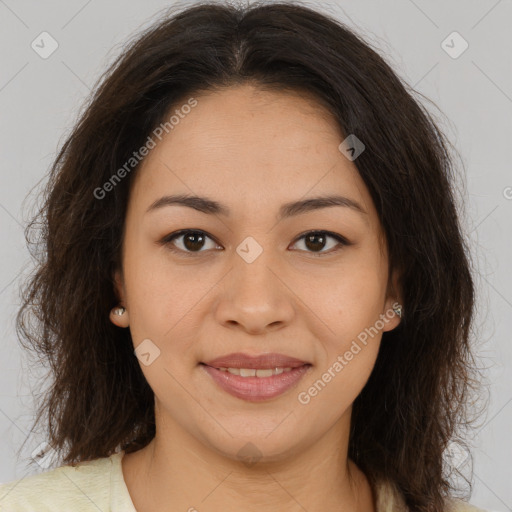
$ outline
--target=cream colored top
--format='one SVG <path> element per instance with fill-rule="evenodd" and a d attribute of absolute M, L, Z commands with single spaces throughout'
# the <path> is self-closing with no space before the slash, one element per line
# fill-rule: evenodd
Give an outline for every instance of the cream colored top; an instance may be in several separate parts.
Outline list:
<path fill-rule="evenodd" d="M 63 466 L 35 475 L 31 475 L 0 486 L 0 512 L 136 512 L 123 477 L 121 462 L 124 451 L 108 457 L 80 463 L 76 466 Z M 400 496 L 390 484 L 382 483 L 376 487 L 377 512 L 399 512 L 407 510 Z M 453 499 L 448 503 L 447 512 L 484 512 L 479 509 L 460 500 Z"/>

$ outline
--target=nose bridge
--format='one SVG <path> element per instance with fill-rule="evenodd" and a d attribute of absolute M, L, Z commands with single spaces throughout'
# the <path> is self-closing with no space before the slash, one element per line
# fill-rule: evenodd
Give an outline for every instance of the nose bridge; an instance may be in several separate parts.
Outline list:
<path fill-rule="evenodd" d="M 236 323 L 250 331 L 255 332 L 265 328 L 270 325 L 274 326 L 290 320 L 293 314 L 293 309 L 287 289 L 280 280 L 278 260 L 271 250 L 265 250 L 261 244 L 253 237 L 247 237 L 236 247 L 236 251 L 233 255 L 233 265 L 227 285 L 224 287 L 217 312 L 219 321 L 226 323 Z"/>
<path fill-rule="evenodd" d="M 237 292 L 239 299 L 246 298 L 246 294 L 253 301 L 257 300 L 256 294 L 264 295 L 263 300 L 270 300 L 270 295 L 276 292 L 276 291 L 275 274 L 278 273 L 276 259 L 268 247 L 264 248 L 254 237 L 248 235 L 236 248 L 236 254 L 233 262 L 234 266 L 233 271 L 234 288 Z"/>

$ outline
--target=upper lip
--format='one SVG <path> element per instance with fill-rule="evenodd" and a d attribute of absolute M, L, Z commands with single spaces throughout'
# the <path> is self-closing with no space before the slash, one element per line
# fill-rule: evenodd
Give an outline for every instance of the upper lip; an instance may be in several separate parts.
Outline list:
<path fill-rule="evenodd" d="M 277 367 L 281 367 L 285 368 L 289 367 L 294 368 L 309 364 L 305 361 L 278 353 L 268 353 L 254 356 L 242 353 L 233 353 L 224 355 L 203 363 L 213 368 L 234 368 L 257 369 L 272 369 Z"/>

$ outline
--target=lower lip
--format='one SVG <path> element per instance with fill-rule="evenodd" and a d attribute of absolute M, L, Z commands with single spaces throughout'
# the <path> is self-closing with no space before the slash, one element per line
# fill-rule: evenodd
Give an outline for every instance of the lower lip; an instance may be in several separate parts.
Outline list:
<path fill-rule="evenodd" d="M 309 369 L 312 365 L 304 365 L 300 367 L 294 368 L 290 371 L 268 377 L 243 377 L 202 364 L 201 365 L 204 369 L 222 389 L 235 397 L 249 401 L 257 402 L 267 400 L 273 398 L 282 394 L 297 384 Z"/>

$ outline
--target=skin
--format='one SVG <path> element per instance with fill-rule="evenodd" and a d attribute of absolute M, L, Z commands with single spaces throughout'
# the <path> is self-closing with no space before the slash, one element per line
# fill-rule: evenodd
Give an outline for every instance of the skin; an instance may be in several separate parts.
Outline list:
<path fill-rule="evenodd" d="M 311 97 L 291 92 L 270 92 L 246 85 L 194 96 L 199 103 L 148 154 L 133 181 L 126 218 L 121 268 L 115 274 L 117 294 L 127 313 L 110 318 L 118 327 L 129 327 L 135 347 L 148 338 L 161 352 L 149 366 L 140 366 L 155 395 L 156 437 L 147 447 L 123 458 L 123 475 L 138 512 L 172 510 L 226 511 L 375 510 L 375 498 L 365 476 L 347 456 L 352 404 L 368 380 L 375 363 L 383 332 L 395 328 L 400 320 L 395 314 L 346 366 L 305 406 L 297 398 L 325 373 L 365 328 L 370 327 L 399 300 L 395 276 L 388 275 L 388 257 L 380 222 L 368 191 L 354 164 L 337 149 L 344 138 L 332 116 Z M 253 354 L 279 352 L 313 364 L 296 387 L 268 401 L 253 403 L 232 396 L 220 389 L 198 363 L 237 351 Z M 282 203 L 337 193 L 358 202 L 366 213 L 340 206 L 331 206 L 275 221 Z M 168 206 L 146 213 L 147 208 L 163 195 L 184 193 L 205 196 L 228 206 L 232 215 L 206 214 L 185 206 Z M 203 230 L 209 238 L 187 245 L 183 236 L 173 241 L 177 254 L 159 240 L 181 229 Z M 308 246 L 302 234 L 325 229 L 345 237 L 352 245 L 343 246 L 329 236 L 324 245 Z M 247 236 L 253 237 L 264 250 L 251 264 L 242 259 L 235 250 Z M 241 460 L 237 452 L 249 442 L 260 459 L 252 465 Z"/>

